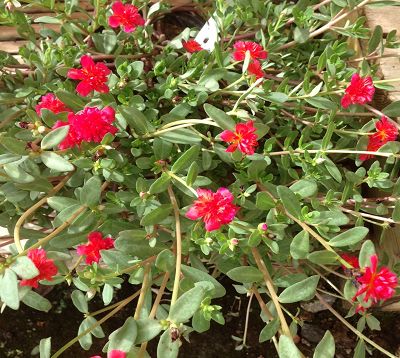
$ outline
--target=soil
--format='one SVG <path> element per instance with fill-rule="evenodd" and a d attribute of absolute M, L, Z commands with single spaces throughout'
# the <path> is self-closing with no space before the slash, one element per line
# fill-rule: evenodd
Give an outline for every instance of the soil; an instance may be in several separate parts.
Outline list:
<path fill-rule="evenodd" d="M 7 309 L 0 317 L 0 358 L 30 358 L 32 350 L 42 338 L 52 336 L 52 353 L 76 336 L 79 324 L 83 318 L 73 305 L 70 298 L 72 289 L 66 286 L 58 285 L 45 296 L 53 303 L 53 307 L 49 313 L 35 311 L 26 306 L 22 305 L 18 311 Z M 224 278 L 223 283 L 227 290 L 227 295 L 220 299 L 214 300 L 212 304 L 218 304 L 224 307 L 225 327 L 213 322 L 209 331 L 199 334 L 194 332 L 190 334 L 190 343 L 184 341 L 179 353 L 179 358 L 216 358 L 227 354 L 231 357 L 275 358 L 277 355 L 272 344 L 268 342 L 260 344 L 258 340 L 259 333 L 264 326 L 259 314 L 260 310 L 255 298 L 251 307 L 246 347 L 241 350 L 234 350 L 238 343 L 231 336 L 242 337 L 245 324 L 245 316 L 248 300 L 244 295 L 237 294 L 229 280 Z M 326 311 L 319 312 L 314 314 L 302 310 L 299 316 L 302 320 L 303 326 L 299 332 L 299 347 L 305 356 L 312 357 L 314 347 L 322 337 L 328 328 L 334 336 L 336 344 L 336 357 L 353 357 L 352 351 L 356 343 L 356 337 Z M 382 331 L 370 331 L 366 329 L 365 333 L 376 342 L 391 352 L 400 352 L 400 323 L 400 314 L 380 315 L 375 314 L 381 321 Z M 61 357 L 84 358 L 99 354 L 107 339 L 94 339 L 93 344 L 89 351 L 84 351 L 77 343 L 68 349 Z M 102 325 L 106 337 L 114 330 L 120 327 L 128 316 L 132 314 L 133 309 L 132 305 L 128 305 L 115 316 Z M 117 292 L 116 302 L 132 294 L 132 285 L 127 285 Z M 157 340 L 153 340 L 147 349 L 151 357 L 156 357 L 156 350 Z M 89 304 L 92 311 L 102 308 L 104 304 L 99 300 L 94 300 Z M 379 352 L 373 351 L 372 357 L 384 357 Z M 336 303 L 336 309 L 343 309 Z M 357 324 L 354 320 L 349 319 L 352 324 Z M 297 312 L 293 306 L 292 313 Z"/>

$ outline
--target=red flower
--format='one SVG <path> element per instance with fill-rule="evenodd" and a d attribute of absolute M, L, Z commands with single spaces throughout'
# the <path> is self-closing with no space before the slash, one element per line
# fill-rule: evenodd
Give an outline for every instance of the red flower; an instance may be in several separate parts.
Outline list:
<path fill-rule="evenodd" d="M 250 155 L 254 154 L 255 149 L 258 145 L 257 139 L 257 135 L 255 134 L 256 128 L 254 128 L 254 122 L 250 120 L 249 122 L 236 124 L 235 131 L 225 130 L 222 132 L 220 136 L 222 140 L 232 144 L 226 149 L 226 152 L 234 152 L 238 148 L 242 153 Z"/>
<path fill-rule="evenodd" d="M 200 44 L 196 41 L 192 39 L 191 40 L 185 41 L 183 39 L 182 43 L 183 47 L 190 53 L 198 52 L 199 51 L 203 50 L 203 49 Z"/>
<path fill-rule="evenodd" d="M 85 254 L 86 258 L 85 262 L 88 264 L 92 264 L 94 262 L 98 263 L 101 258 L 100 253 L 101 250 L 105 250 L 110 249 L 114 247 L 114 241 L 111 237 L 103 238 L 102 233 L 98 232 L 91 232 L 88 236 L 88 243 L 84 245 L 79 245 L 77 248 L 77 254 L 83 256 Z"/>
<path fill-rule="evenodd" d="M 35 110 L 40 117 L 41 113 L 41 109 L 46 109 L 51 111 L 56 114 L 62 112 L 72 112 L 72 110 L 67 107 L 64 103 L 57 98 L 56 98 L 54 94 L 49 93 L 41 97 L 41 101 L 36 105 Z"/>
<path fill-rule="evenodd" d="M 121 26 L 125 32 L 129 33 L 134 31 L 137 26 L 144 26 L 145 22 L 141 15 L 138 13 L 138 9 L 136 6 L 129 4 L 124 5 L 121 1 L 116 1 L 112 6 L 113 15 L 109 17 L 109 21 L 108 22 L 111 27 L 114 28 Z"/>
<path fill-rule="evenodd" d="M 352 104 L 364 104 L 368 102 L 371 102 L 374 94 L 375 90 L 372 79 L 370 76 L 363 78 L 356 73 L 352 76 L 350 85 L 346 88 L 344 96 L 342 97 L 341 104 L 345 109 Z"/>
<path fill-rule="evenodd" d="M 341 255 L 342 259 L 343 259 L 351 265 L 353 269 L 357 269 L 360 268 L 359 263 L 359 261 L 357 257 L 356 257 L 345 253 Z M 342 265 L 343 270 L 344 269 L 348 269 L 346 267 Z"/>
<path fill-rule="evenodd" d="M 235 61 L 241 61 L 245 59 L 246 51 L 250 52 L 251 59 L 255 60 L 258 59 L 266 59 L 268 55 L 268 54 L 262 47 L 262 46 L 254 42 L 248 41 L 237 41 L 234 45 L 234 49 L 233 57 Z"/>
<path fill-rule="evenodd" d="M 68 122 L 57 121 L 53 127 L 53 129 L 63 126 L 68 125 L 70 126 L 67 137 L 59 144 L 59 148 L 63 150 L 71 147 L 78 146 L 83 142 L 91 142 L 100 143 L 107 133 L 114 134 L 119 130 L 111 124 L 115 121 L 115 110 L 111 107 L 106 107 L 101 110 L 95 107 L 87 107 L 75 114 L 71 113 L 68 117 Z"/>
<path fill-rule="evenodd" d="M 255 60 L 249 63 L 247 71 L 251 74 L 255 75 L 257 79 L 262 78 L 264 77 L 264 73 L 261 67 L 261 65 L 259 61 Z"/>
<path fill-rule="evenodd" d="M 371 266 L 366 268 L 364 274 L 356 279 L 361 285 L 353 299 L 354 300 L 359 296 L 364 295 L 363 301 L 367 303 L 371 298 L 373 303 L 376 303 L 380 300 L 386 300 L 390 298 L 394 295 L 396 286 L 398 282 L 397 277 L 393 272 L 389 271 L 387 267 L 382 267 L 378 273 L 377 268 L 378 259 L 377 255 L 372 255 L 370 259 L 371 261 Z"/>
<path fill-rule="evenodd" d="M 110 358 L 126 358 L 127 354 L 124 352 L 120 350 L 111 350 L 113 351 L 109 352 L 107 357 Z M 93 356 L 90 358 L 101 358 L 101 356 Z"/>
<path fill-rule="evenodd" d="M 389 121 L 387 117 L 383 116 L 375 125 L 377 132 L 369 136 L 369 141 L 367 147 L 367 151 L 376 151 L 384 145 L 390 141 L 396 141 L 398 134 L 398 130 L 397 126 L 393 123 Z M 373 155 L 362 154 L 360 156 L 360 160 L 365 160 L 369 159 L 373 157 Z"/>
<path fill-rule="evenodd" d="M 30 279 L 21 280 L 20 283 L 21 286 L 30 286 L 36 288 L 38 287 L 38 281 L 42 280 L 46 280 L 51 281 L 53 277 L 57 274 L 58 270 L 52 259 L 47 259 L 46 252 L 44 249 L 32 249 L 28 251 L 27 256 L 34 264 L 40 273 L 34 278 Z"/>
<path fill-rule="evenodd" d="M 231 223 L 230 222 L 234 219 L 235 215 L 239 208 L 233 204 L 233 196 L 227 188 L 219 188 L 215 193 L 207 189 L 198 189 L 197 192 L 199 196 L 197 200 L 195 200 L 192 206 L 186 214 L 186 217 L 192 220 L 196 220 L 202 218 L 205 224 L 206 231 L 211 231 L 219 229 L 222 225 Z"/>
<path fill-rule="evenodd" d="M 83 55 L 80 61 L 83 69 L 70 69 L 67 74 L 68 78 L 81 81 L 76 88 L 77 92 L 82 96 L 87 96 L 90 92 L 95 91 L 102 93 L 109 93 L 109 88 L 106 83 L 107 81 L 107 77 L 111 72 L 107 66 L 103 63 L 95 63 L 91 57 L 87 55 Z"/>

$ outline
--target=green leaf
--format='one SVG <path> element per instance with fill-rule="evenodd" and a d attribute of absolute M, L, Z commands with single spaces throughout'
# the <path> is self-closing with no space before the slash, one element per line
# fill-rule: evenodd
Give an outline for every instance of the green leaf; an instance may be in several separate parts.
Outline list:
<path fill-rule="evenodd" d="M 251 283 L 260 281 L 264 278 L 263 277 L 262 273 L 256 268 L 252 266 L 240 266 L 242 267 L 238 267 L 234 268 L 227 272 L 227 276 L 233 280 L 238 282 L 245 283 Z"/>
<path fill-rule="evenodd" d="M 365 227 L 355 227 L 340 234 L 336 236 L 329 241 L 329 245 L 333 246 L 334 247 L 341 247 L 353 245 L 365 238 L 369 231 L 369 229 Z"/>
<path fill-rule="evenodd" d="M 174 144 L 191 144 L 191 145 L 199 143 L 202 141 L 202 138 L 198 136 L 195 132 L 189 129 L 184 128 L 181 128 L 177 129 L 172 130 L 174 131 L 169 131 L 165 133 L 160 134 L 159 137 L 165 140 Z"/>
<path fill-rule="evenodd" d="M 71 298 L 74 305 L 81 313 L 88 313 L 88 305 L 87 300 L 84 294 L 79 290 L 74 290 L 71 295 Z"/>
<path fill-rule="evenodd" d="M 276 205 L 274 201 L 268 193 L 264 192 L 258 192 L 256 196 L 256 207 L 261 210 L 269 210 L 275 207 Z"/>
<path fill-rule="evenodd" d="M 133 129 L 140 135 L 146 134 L 150 132 L 154 131 L 154 126 L 149 122 L 144 114 L 135 107 L 119 106 L 119 112 L 123 117 L 131 128 Z"/>
<path fill-rule="evenodd" d="M 54 24 L 60 24 L 62 23 L 61 20 L 55 17 L 51 16 L 42 16 L 37 18 L 33 21 L 36 23 Z"/>
<path fill-rule="evenodd" d="M 137 334 L 135 342 L 135 345 L 137 345 L 147 341 L 149 341 L 155 337 L 161 332 L 162 328 L 161 324 L 156 320 L 148 318 L 144 318 L 146 319 L 140 319 L 136 321 L 137 327 Z"/>
<path fill-rule="evenodd" d="M 57 171 L 63 172 L 68 171 L 72 171 L 74 170 L 74 166 L 65 159 L 59 155 L 53 152 L 43 152 L 40 157 L 42 161 L 48 168 L 53 169 Z"/>
<path fill-rule="evenodd" d="M 134 255 L 142 259 L 147 258 L 150 256 L 155 255 L 168 248 L 165 244 L 158 242 L 152 248 L 149 244 L 149 242 L 146 238 L 146 232 L 141 230 L 129 230 L 125 231 L 122 231 L 117 239 L 114 243 L 116 249 L 124 253 Z"/>
<path fill-rule="evenodd" d="M 266 95 L 260 96 L 261 97 L 267 101 L 274 103 L 278 103 L 280 104 L 286 102 L 289 98 L 289 96 L 284 93 L 280 92 L 271 92 Z"/>
<path fill-rule="evenodd" d="M 279 344 L 278 349 L 279 358 L 301 358 L 302 356 L 300 352 L 297 348 L 292 339 L 285 335 L 281 335 L 279 340 Z"/>
<path fill-rule="evenodd" d="M 113 30 L 104 30 L 103 33 L 92 33 L 91 37 L 96 48 L 100 52 L 106 54 L 108 54 L 113 53 L 112 52 L 115 47 L 117 43 L 117 36 Z"/>
<path fill-rule="evenodd" d="M 382 110 L 382 112 L 386 115 L 390 117 L 399 117 L 400 115 L 400 101 L 396 101 L 391 103 Z"/>
<path fill-rule="evenodd" d="M 174 305 L 171 306 L 169 314 L 169 320 L 175 323 L 183 323 L 187 321 L 192 317 L 199 307 L 207 291 L 205 289 L 199 282 L 191 289 L 182 294 L 177 300 Z"/>
<path fill-rule="evenodd" d="M 48 312 L 52 307 L 52 306 L 51 302 L 34 291 L 30 290 L 22 297 L 21 301 L 28 306 L 39 311 L 46 312 Z"/>
<path fill-rule="evenodd" d="M 10 309 L 18 310 L 20 302 L 19 303 L 18 287 L 18 283 L 17 276 L 14 271 L 10 269 L 6 269 L 3 276 L 0 281 L 0 300 L 6 304 Z"/>
<path fill-rule="evenodd" d="M 172 330 L 168 329 L 161 335 L 157 348 L 157 358 L 176 358 L 178 357 L 179 349 L 179 340 L 176 340 L 172 341 L 171 336 L 171 331 Z"/>
<path fill-rule="evenodd" d="M 303 198 L 311 197 L 312 196 L 316 194 L 318 190 L 318 187 L 315 181 L 302 179 L 296 182 L 292 185 L 289 188 L 295 193 L 299 195 Z"/>
<path fill-rule="evenodd" d="M 309 236 L 308 232 L 304 231 L 299 232 L 293 239 L 290 245 L 290 252 L 293 258 L 296 259 L 306 259 L 309 252 Z"/>
<path fill-rule="evenodd" d="M 14 138 L 6 137 L 2 136 L 0 139 L 0 143 L 8 152 L 19 155 L 23 155 L 27 154 L 26 147 L 26 142 Z"/>
<path fill-rule="evenodd" d="M 87 102 L 82 98 L 70 92 L 63 90 L 59 90 L 55 93 L 57 98 L 63 102 L 67 107 L 71 109 L 75 112 L 82 110 L 85 106 Z"/>
<path fill-rule="evenodd" d="M 125 322 L 122 327 L 113 332 L 109 337 L 108 352 L 114 350 L 120 350 L 125 352 L 129 352 L 133 346 L 134 346 L 137 334 L 137 325 L 135 320 L 130 316 Z"/>
<path fill-rule="evenodd" d="M 290 303 L 309 300 L 313 298 L 320 278 L 318 275 L 314 275 L 285 289 L 279 296 L 279 301 L 283 303 Z"/>
<path fill-rule="evenodd" d="M 357 291 L 357 289 L 354 285 L 352 281 L 353 280 L 347 280 L 345 284 L 343 292 L 344 292 L 344 296 L 347 300 L 351 300 L 355 295 Z"/>
<path fill-rule="evenodd" d="M 175 267 L 175 257 L 173 253 L 168 249 L 167 249 L 160 252 L 157 257 L 155 264 L 158 269 L 164 272 L 172 272 Z"/>
<path fill-rule="evenodd" d="M 314 97 L 310 98 L 305 98 L 305 101 L 309 103 L 311 105 L 317 108 L 324 109 L 328 109 L 335 110 L 337 109 L 337 105 L 335 103 L 328 99 L 323 97 Z"/>
<path fill-rule="evenodd" d="M 373 242 L 370 240 L 366 240 L 363 244 L 360 250 L 359 257 L 359 263 L 361 268 L 363 268 L 371 265 L 371 261 L 370 258 L 371 256 L 376 254 L 375 248 Z"/>
<path fill-rule="evenodd" d="M 355 347 L 353 358 L 365 358 L 365 352 L 366 350 L 364 341 L 361 339 L 360 339 L 357 344 L 356 349 Z"/>
<path fill-rule="evenodd" d="M 175 162 L 172 167 L 171 170 L 173 173 L 177 173 L 185 169 L 191 165 L 197 158 L 200 152 L 201 147 L 197 145 L 195 145 L 182 154 Z"/>
<path fill-rule="evenodd" d="M 23 170 L 18 164 L 12 163 L 8 163 L 3 166 L 4 169 L 6 173 L 14 182 L 23 184 L 32 182 L 36 179 L 34 177 Z"/>
<path fill-rule="evenodd" d="M 162 175 L 157 179 L 153 182 L 148 191 L 151 194 L 155 194 L 160 193 L 166 191 L 171 180 L 171 177 L 166 173 L 162 173 Z"/>
<path fill-rule="evenodd" d="M 147 214 L 141 219 L 140 224 L 143 226 L 147 226 L 157 224 L 164 220 L 165 219 L 169 216 L 172 209 L 172 205 L 170 204 L 162 204 L 162 205 L 151 211 Z"/>
<path fill-rule="evenodd" d="M 104 286 L 102 292 L 102 297 L 104 305 L 106 306 L 110 304 L 113 298 L 114 291 L 112 286 L 108 284 L 104 284 Z"/>
<path fill-rule="evenodd" d="M 307 255 L 307 259 L 312 262 L 318 264 L 332 264 L 336 263 L 338 256 L 335 252 L 333 252 L 325 250 L 320 250 L 322 251 L 315 251 Z"/>
<path fill-rule="evenodd" d="M 164 140 L 160 138 L 155 138 L 153 142 L 153 151 L 156 159 L 158 160 L 162 160 L 166 159 L 170 156 L 173 145 L 172 143 Z"/>
<path fill-rule="evenodd" d="M 214 291 L 215 289 L 213 296 L 215 298 L 219 298 L 225 296 L 226 292 L 225 288 L 213 277 L 206 272 L 200 270 L 196 268 L 184 265 L 182 265 L 181 270 L 185 278 L 188 278 L 195 282 L 205 281 L 210 282 L 214 287 Z"/>
<path fill-rule="evenodd" d="M 395 204 L 395 205 L 392 215 L 392 219 L 397 222 L 400 222 L 400 200 L 397 200 Z"/>
<path fill-rule="evenodd" d="M 383 37 L 383 30 L 381 26 L 379 25 L 377 25 L 374 30 L 372 35 L 368 43 L 368 53 L 370 54 L 375 51 L 381 42 Z"/>
<path fill-rule="evenodd" d="M 324 336 L 318 344 L 314 352 L 313 358 L 334 358 L 335 354 L 335 342 L 333 337 L 330 331 L 326 331 L 325 335 Z"/>
<path fill-rule="evenodd" d="M 52 208 L 59 212 L 73 205 L 77 205 L 78 201 L 74 199 L 67 197 L 51 197 L 47 199 L 47 201 L 48 205 Z"/>
<path fill-rule="evenodd" d="M 65 125 L 67 126 L 62 126 L 53 130 L 47 134 L 46 135 L 42 140 L 41 143 L 41 149 L 45 150 L 48 149 L 52 148 L 56 146 L 64 140 L 67 135 L 69 131 L 69 125 Z"/>
<path fill-rule="evenodd" d="M 196 179 L 199 172 L 199 166 L 197 162 L 195 160 L 190 166 L 188 170 L 188 173 L 186 179 L 186 183 L 188 186 L 192 186 Z"/>
<path fill-rule="evenodd" d="M 280 322 L 279 319 L 276 318 L 268 323 L 261 331 L 259 337 L 259 343 L 262 343 L 268 341 L 274 337 L 274 336 L 277 332 L 280 326 Z"/>
<path fill-rule="evenodd" d="M 10 268 L 18 275 L 23 279 L 31 279 L 39 275 L 39 271 L 33 262 L 26 256 L 21 256 L 23 257 L 18 257 Z"/>
<path fill-rule="evenodd" d="M 208 116 L 216 122 L 222 129 L 227 130 L 234 130 L 235 126 L 235 123 L 232 118 L 223 111 L 215 107 L 210 104 L 206 103 L 205 105 L 204 103 L 204 109 Z"/>
<path fill-rule="evenodd" d="M 84 185 L 80 194 L 80 202 L 85 205 L 86 205 L 90 208 L 97 206 L 99 203 L 101 195 L 101 184 L 102 184 L 100 179 L 98 176 L 94 176 L 90 178 L 89 178 Z"/>
<path fill-rule="evenodd" d="M 301 205 L 296 195 L 288 188 L 284 186 L 278 186 L 277 189 L 278 194 L 281 200 L 283 205 L 287 211 L 288 213 L 297 218 L 301 218 Z"/>
<path fill-rule="evenodd" d="M 375 330 L 380 331 L 381 329 L 380 321 L 375 317 L 372 315 L 366 315 L 366 321 L 368 326 L 371 330 Z"/>
<path fill-rule="evenodd" d="M 105 336 L 103 330 L 99 324 L 98 326 L 92 329 L 91 334 L 97 338 L 104 338 Z M 85 318 L 86 327 L 88 328 L 93 326 L 97 324 L 98 321 L 93 317 L 89 316 Z"/>
<path fill-rule="evenodd" d="M 40 358 L 50 358 L 51 352 L 51 337 L 46 338 L 42 339 L 41 338 L 39 346 Z"/>
<path fill-rule="evenodd" d="M 300 44 L 307 42 L 307 41 L 309 38 L 310 32 L 308 28 L 306 28 L 296 27 L 294 31 L 294 41 Z"/>
<path fill-rule="evenodd" d="M 204 315 L 201 309 L 200 309 L 196 311 L 192 319 L 192 326 L 195 331 L 199 333 L 202 333 L 206 331 L 210 328 L 210 320 L 205 319 Z"/>
<path fill-rule="evenodd" d="M 87 333 L 79 339 L 79 342 L 81 346 L 84 350 L 89 350 L 93 342 L 91 333 Z M 83 320 L 78 329 L 78 335 L 79 335 L 86 331 L 90 326 L 87 320 Z"/>

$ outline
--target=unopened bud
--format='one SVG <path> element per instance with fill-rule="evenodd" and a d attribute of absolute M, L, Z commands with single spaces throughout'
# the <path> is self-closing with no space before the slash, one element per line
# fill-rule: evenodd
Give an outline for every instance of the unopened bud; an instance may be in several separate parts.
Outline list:
<path fill-rule="evenodd" d="M 258 229 L 261 231 L 267 231 L 268 229 L 268 225 L 265 223 L 261 223 L 258 225 Z"/>
<path fill-rule="evenodd" d="M 39 126 L 37 129 L 40 134 L 42 134 L 46 131 L 46 127 L 44 126 Z"/>

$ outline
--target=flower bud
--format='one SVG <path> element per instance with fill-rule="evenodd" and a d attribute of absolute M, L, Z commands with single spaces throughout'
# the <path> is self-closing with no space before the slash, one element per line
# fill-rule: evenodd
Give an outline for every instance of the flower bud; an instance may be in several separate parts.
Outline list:
<path fill-rule="evenodd" d="M 268 230 L 268 225 L 265 223 L 260 223 L 258 226 L 258 230 L 263 231 L 264 231 L 264 232 Z"/>

